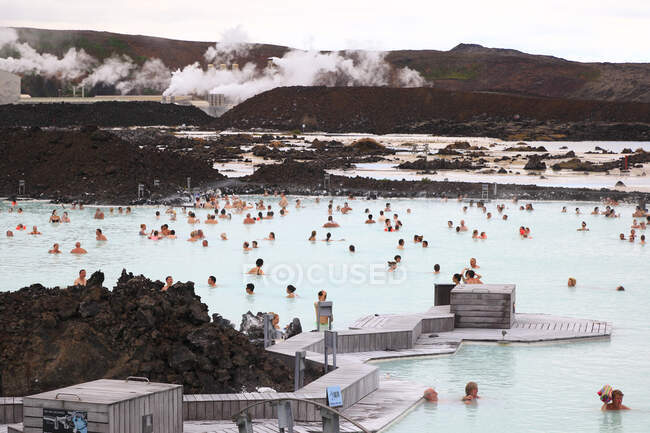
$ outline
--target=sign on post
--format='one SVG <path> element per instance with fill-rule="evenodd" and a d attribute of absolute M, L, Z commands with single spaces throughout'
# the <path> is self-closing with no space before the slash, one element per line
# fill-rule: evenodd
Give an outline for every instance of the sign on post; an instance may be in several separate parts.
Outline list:
<path fill-rule="evenodd" d="M 332 408 L 337 408 L 343 406 L 343 399 L 341 390 L 340 386 L 330 386 L 326 388 L 327 396 L 327 405 Z"/>

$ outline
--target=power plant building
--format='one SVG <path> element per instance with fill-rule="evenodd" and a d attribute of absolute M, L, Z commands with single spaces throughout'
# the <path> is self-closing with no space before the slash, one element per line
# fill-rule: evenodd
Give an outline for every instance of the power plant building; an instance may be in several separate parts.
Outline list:
<path fill-rule="evenodd" d="M 0 70 L 0 105 L 7 104 L 17 103 L 20 99 L 21 85 L 21 77 L 12 73 Z"/>

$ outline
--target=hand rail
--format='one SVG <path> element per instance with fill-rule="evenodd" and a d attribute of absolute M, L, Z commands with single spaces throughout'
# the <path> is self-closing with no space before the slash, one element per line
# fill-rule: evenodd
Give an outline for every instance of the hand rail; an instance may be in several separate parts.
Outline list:
<path fill-rule="evenodd" d="M 79 401 L 83 401 L 82 400 L 79 395 L 72 393 L 68 393 L 60 392 L 55 395 L 55 400 L 59 398 L 60 395 L 65 395 L 72 396 L 76 397 Z"/>
<path fill-rule="evenodd" d="M 338 415 L 358 428 L 364 433 L 372 433 L 364 427 L 362 425 L 351 419 L 335 409 L 317 402 L 310 400 L 298 398 L 287 397 L 287 398 L 270 399 L 258 402 L 255 403 L 241 410 L 232 416 L 232 420 L 236 423 L 237 420 L 240 415 L 252 408 L 259 405 L 268 403 L 286 401 L 291 401 L 304 402 L 318 407 L 329 411 Z"/>
<path fill-rule="evenodd" d="M 128 382 L 129 380 L 138 381 L 149 383 L 150 383 L 149 379 L 146 377 L 132 376 L 130 376 L 125 379 L 125 382 Z"/>

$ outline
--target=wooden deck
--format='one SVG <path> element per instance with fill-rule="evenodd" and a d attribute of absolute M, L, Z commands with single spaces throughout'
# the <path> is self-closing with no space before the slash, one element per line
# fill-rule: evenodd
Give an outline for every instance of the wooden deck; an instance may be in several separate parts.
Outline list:
<path fill-rule="evenodd" d="M 251 393 L 208 395 L 184 395 L 183 402 L 184 431 L 191 433 L 238 433 L 237 429 L 231 419 L 232 415 L 258 401 L 295 397 L 324 403 L 326 386 L 341 385 L 344 402 L 343 413 L 372 431 L 380 430 L 419 402 L 425 386 L 403 381 L 381 378 L 377 367 L 368 362 L 387 359 L 447 355 L 455 353 L 464 342 L 521 343 L 544 343 L 608 337 L 612 334 L 612 324 L 602 321 L 561 317 L 544 314 L 515 314 L 511 329 L 471 328 L 454 328 L 454 317 L 449 306 L 441 306 L 417 314 L 373 315 L 364 316 L 352 324 L 350 330 L 338 331 L 337 368 L 302 388 L 296 393 Z M 322 366 L 324 362 L 323 349 L 324 334 L 320 332 L 305 332 L 268 348 L 268 352 L 292 366 L 296 351 L 306 351 L 308 362 Z M 321 432 L 320 412 L 311 404 L 292 402 L 292 408 L 297 421 L 295 432 Z M 254 421 L 254 431 L 262 433 L 278 432 L 276 419 L 277 414 L 268 403 L 250 411 Z M 22 399 L 0 399 L 0 424 L 20 421 L 22 417 Z M 342 423 L 342 431 L 350 433 L 358 431 L 350 424 Z M 0 426 L 0 433 L 6 433 L 7 426 Z"/>

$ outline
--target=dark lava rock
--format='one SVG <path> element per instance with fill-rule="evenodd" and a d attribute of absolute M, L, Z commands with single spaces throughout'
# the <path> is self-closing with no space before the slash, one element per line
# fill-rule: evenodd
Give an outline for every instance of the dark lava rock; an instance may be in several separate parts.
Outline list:
<path fill-rule="evenodd" d="M 325 171 L 321 165 L 316 163 L 300 163 L 287 159 L 281 164 L 271 164 L 259 166 L 252 175 L 248 176 L 242 179 L 251 182 L 264 183 L 272 185 L 291 183 L 306 183 L 310 184 L 317 183 L 322 183 L 324 179 Z"/>
<path fill-rule="evenodd" d="M 0 127 L 29 126 L 53 126 L 58 127 L 96 125 L 105 127 L 150 126 L 165 125 L 169 126 L 188 125 L 202 125 L 215 120 L 196 107 L 171 104 L 163 104 L 156 102 L 115 102 L 103 101 L 94 103 L 80 104 L 67 103 L 37 104 L 18 104 L 0 105 Z"/>
<path fill-rule="evenodd" d="M 524 167 L 525 170 L 546 170 L 546 165 L 542 160 L 541 158 L 536 156 L 535 154 L 528 159 L 528 161 Z"/>
<path fill-rule="evenodd" d="M 138 184 L 144 183 L 147 197 L 163 196 L 175 193 L 186 185 L 186 178 L 191 177 L 193 185 L 207 184 L 224 177 L 207 162 L 190 156 L 149 148 L 142 149 L 138 146 L 127 142 L 108 131 L 96 130 L 32 130 L 13 128 L 0 130 L 0 194 L 15 194 L 19 178 L 26 181 L 26 194 L 31 197 L 58 199 L 76 199 L 84 202 L 115 201 L 130 203 L 137 199 Z M 160 186 L 153 188 L 154 179 L 160 179 Z"/>
<path fill-rule="evenodd" d="M 112 292 L 101 286 L 90 287 L 46 288 L 37 284 L 12 292 L 0 292 L 0 388 L 4 396 L 22 396 L 102 378 L 124 379 L 128 376 L 146 376 L 152 381 L 183 384 L 185 393 L 234 393 L 266 386 L 282 391 L 293 390 L 292 371 L 275 359 L 215 313 L 216 320 L 210 321 L 206 307 L 194 292 L 193 283 L 176 283 L 166 292 L 161 292 L 162 283 L 123 272 Z M 90 279 L 100 282 L 104 277 L 97 271 Z"/>
<path fill-rule="evenodd" d="M 448 170 L 463 169 L 476 170 L 485 168 L 485 164 L 474 164 L 471 160 L 459 159 L 450 160 L 438 158 L 428 160 L 421 158 L 414 161 L 403 162 L 396 167 L 399 169 L 411 169 L 423 171 L 440 170 Z"/>

